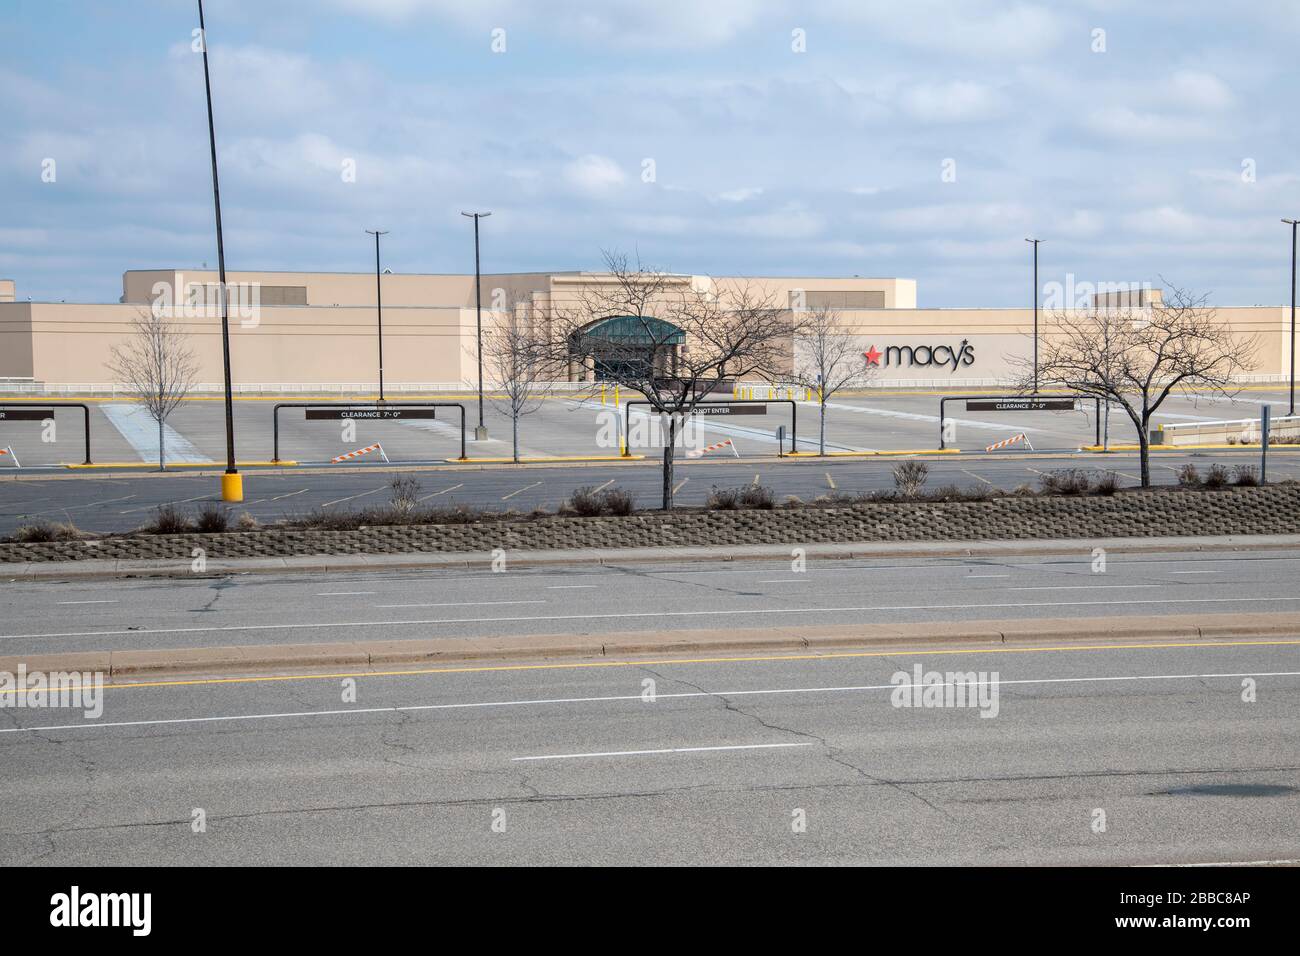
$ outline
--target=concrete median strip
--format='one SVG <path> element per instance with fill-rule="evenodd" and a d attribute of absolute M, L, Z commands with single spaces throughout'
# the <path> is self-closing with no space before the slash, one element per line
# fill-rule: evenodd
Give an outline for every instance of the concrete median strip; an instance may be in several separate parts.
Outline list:
<path fill-rule="evenodd" d="M 1209 642 L 1234 639 L 1284 639 L 1300 635 L 1300 613 L 1259 613 L 1210 615 L 1196 614 L 1094 618 L 843 625 L 830 626 L 625 632 L 604 635 L 572 634 L 486 638 L 450 638 L 43 653 L 0 657 L 0 671 L 15 673 L 23 665 L 28 672 L 89 671 L 116 677 L 293 671 L 343 667 L 360 669 L 481 662 L 529 662 L 559 660 L 610 660 L 627 657 L 730 654 L 734 653 L 813 654 L 856 648 L 944 646 L 994 648 L 1011 643 L 1052 642 L 1088 642 L 1094 644 Z"/>

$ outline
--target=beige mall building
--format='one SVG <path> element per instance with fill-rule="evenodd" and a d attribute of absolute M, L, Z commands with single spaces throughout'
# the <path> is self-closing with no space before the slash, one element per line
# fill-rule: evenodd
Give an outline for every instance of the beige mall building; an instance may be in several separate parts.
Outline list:
<path fill-rule="evenodd" d="M 907 279 L 784 277 L 714 277 L 681 275 L 671 279 L 700 290 L 746 284 L 793 308 L 833 306 L 863 352 L 877 356 L 868 385 L 938 387 L 995 386 L 1010 376 L 1009 360 L 1031 351 L 1031 308 L 917 308 L 917 282 Z M 231 338 L 233 380 L 240 391 L 302 390 L 313 386 L 367 388 L 377 381 L 376 284 L 374 273 L 234 272 L 227 277 L 232 287 Z M 187 333 L 200 366 L 197 382 L 214 390 L 222 380 L 220 324 L 215 306 L 216 273 L 209 271 L 149 270 L 125 272 L 119 303 L 85 304 L 24 301 L 13 280 L 0 280 L 0 387 L 72 391 L 114 385 L 105 365 L 113 345 L 126 340 L 133 320 L 161 298 Z M 386 275 L 382 277 L 385 383 L 392 391 L 463 387 L 476 380 L 474 275 Z M 595 272 L 550 272 L 483 275 L 482 292 L 485 326 L 522 304 L 540 314 L 607 278 Z M 1289 308 L 1279 307 L 1218 307 L 1218 317 L 1242 335 L 1258 337 L 1257 366 L 1246 379 L 1261 382 L 1287 380 L 1290 364 Z M 571 380 L 598 380 L 601 370 L 588 362 L 570 366 Z M 1139 307 L 1159 296 L 1158 289 L 1134 293 Z M 1048 310 L 1040 315 L 1045 336 L 1051 334 Z M 791 341 L 792 360 L 800 345 Z"/>

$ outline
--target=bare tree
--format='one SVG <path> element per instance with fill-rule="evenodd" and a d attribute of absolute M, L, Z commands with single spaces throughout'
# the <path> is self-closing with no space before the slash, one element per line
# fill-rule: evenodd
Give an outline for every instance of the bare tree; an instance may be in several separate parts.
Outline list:
<path fill-rule="evenodd" d="M 852 385 L 864 384 L 870 378 L 871 370 L 861 359 L 855 337 L 847 333 L 841 324 L 839 313 L 833 307 L 821 306 L 800 314 L 795 342 L 795 381 L 809 389 L 816 389 L 819 408 L 819 455 L 826 455 L 825 421 L 827 404 L 836 393 Z"/>
<path fill-rule="evenodd" d="M 1166 290 L 1164 300 L 1146 308 L 1110 308 L 1095 305 L 1090 309 L 1060 313 L 1050 317 L 1048 333 L 1039 340 L 1039 383 L 1112 402 L 1123 409 L 1138 432 L 1142 487 L 1150 487 L 1149 447 L 1151 418 L 1171 393 L 1198 390 L 1229 396 L 1236 393 L 1236 376 L 1254 366 L 1258 338 L 1235 335 L 1203 297 L 1172 286 Z M 1033 391 L 1032 359 L 1013 359 L 1019 390 Z"/>
<path fill-rule="evenodd" d="M 512 306 L 502 320 L 483 334 L 483 355 L 485 376 L 495 394 L 489 394 L 489 400 L 509 414 L 512 424 L 512 455 L 516 464 L 520 460 L 518 431 L 519 419 L 537 410 L 542 405 L 555 377 L 554 364 L 549 358 L 545 343 L 534 326 L 531 303 L 519 303 Z"/>
<path fill-rule="evenodd" d="M 163 308 L 156 306 L 147 310 L 140 310 L 132 323 L 130 336 L 123 344 L 113 346 L 106 367 L 134 396 L 137 401 L 157 423 L 159 451 L 159 470 L 165 470 L 165 423 L 170 414 L 185 397 L 193 386 L 199 365 L 188 343 L 189 337 L 178 324 L 167 317 Z"/>
<path fill-rule="evenodd" d="M 568 299 L 554 302 L 548 323 L 547 350 L 552 361 L 570 373 L 596 377 L 644 395 L 666 426 L 663 460 L 663 509 L 671 509 L 673 498 L 674 452 L 679 429 L 701 401 L 726 381 L 751 376 L 769 380 L 790 372 L 792 323 L 788 309 L 771 294 L 744 283 L 700 286 L 690 277 L 649 270 L 620 253 L 607 252 L 604 256 L 609 274 L 592 276 Z"/>

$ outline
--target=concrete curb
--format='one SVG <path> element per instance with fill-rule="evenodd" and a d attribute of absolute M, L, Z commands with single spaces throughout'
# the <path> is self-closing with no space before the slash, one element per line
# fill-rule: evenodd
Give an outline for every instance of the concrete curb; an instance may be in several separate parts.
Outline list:
<path fill-rule="evenodd" d="M 119 560 L 115 559 L 0 564 L 0 581 L 28 581 L 157 577 L 190 579 L 245 574 L 442 570 L 483 570 L 491 567 L 493 556 L 488 552 L 408 553 L 288 556 L 284 557 L 208 559 L 206 572 L 191 573 L 188 559 Z M 1236 536 L 1164 537 L 923 542 L 856 542 L 801 545 L 808 560 L 834 560 L 891 558 L 996 557 L 1047 555 L 1090 555 L 1095 547 L 1114 553 L 1157 553 L 1173 551 L 1250 551 L 1300 548 L 1300 535 L 1244 535 Z M 509 568 L 524 568 L 579 565 L 614 566 L 647 563 L 683 563 L 746 560 L 791 560 L 791 545 L 692 546 L 608 549 L 579 548 L 531 551 L 506 551 Z"/>
<path fill-rule="evenodd" d="M 742 631 L 728 630 L 645 631 L 598 635 L 555 635 L 478 639 L 451 638 L 183 648 L 152 650 L 87 651 L 6 656 L 0 659 L 0 670 L 15 673 L 21 664 L 29 672 L 80 671 L 100 672 L 109 677 L 148 677 L 318 669 L 323 667 L 365 669 L 478 662 L 496 663 L 595 660 L 688 654 L 713 655 L 743 652 L 811 654 L 846 650 L 912 646 L 917 650 L 933 650 L 935 645 L 970 645 L 990 649 L 1011 643 L 1042 642 L 1089 642 L 1090 646 L 1136 641 L 1169 643 L 1247 638 L 1288 638 L 1300 635 L 1300 613 L 1261 613 L 1248 615 L 1185 615 L 928 623 L 841 625 L 809 629 L 782 627 Z"/>

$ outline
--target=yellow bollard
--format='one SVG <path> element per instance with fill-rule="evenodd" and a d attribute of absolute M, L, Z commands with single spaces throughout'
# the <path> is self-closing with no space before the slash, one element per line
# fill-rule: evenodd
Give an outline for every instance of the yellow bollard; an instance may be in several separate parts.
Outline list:
<path fill-rule="evenodd" d="M 242 475 L 238 473 L 227 473 L 222 475 L 221 486 L 222 500 L 226 502 L 243 502 Z"/>
<path fill-rule="evenodd" d="M 614 391 L 614 400 L 613 404 L 616 409 L 620 406 L 620 387 L 616 383 Z"/>
<path fill-rule="evenodd" d="M 602 382 L 600 393 L 600 404 L 605 407 L 606 404 L 606 385 Z"/>

